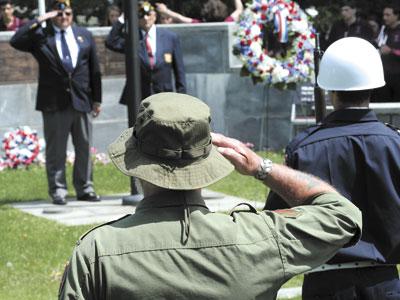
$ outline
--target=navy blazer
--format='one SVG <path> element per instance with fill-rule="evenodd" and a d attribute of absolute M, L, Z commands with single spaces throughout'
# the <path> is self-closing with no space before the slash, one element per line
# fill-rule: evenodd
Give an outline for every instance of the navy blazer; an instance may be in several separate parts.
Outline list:
<path fill-rule="evenodd" d="M 173 32 L 162 28 L 156 28 L 156 59 L 155 66 L 151 69 L 143 37 L 140 30 L 139 52 L 141 71 L 141 85 L 142 99 L 156 93 L 173 91 L 172 71 L 174 73 L 175 79 L 175 88 L 177 93 L 186 93 L 186 84 L 184 68 L 179 39 L 177 35 Z M 113 26 L 105 42 L 107 48 L 120 53 L 125 53 L 125 42 L 124 23 L 116 22 Z M 121 104 L 127 104 L 126 93 L 126 85 L 120 100 Z"/>
<path fill-rule="evenodd" d="M 94 40 L 91 33 L 86 29 L 81 27 L 71 26 L 79 47 L 79 52 L 76 66 L 72 74 L 69 74 L 63 65 L 57 51 L 55 39 L 55 32 L 53 27 L 50 23 L 44 30 L 35 20 L 29 22 L 22 27 L 15 33 L 10 42 L 11 46 L 19 50 L 32 53 L 39 65 L 39 80 L 38 85 L 36 109 L 41 111 L 50 112 L 65 109 L 68 105 L 72 104 L 75 109 L 82 112 L 91 112 L 93 102 L 101 102 L 101 73 Z"/>

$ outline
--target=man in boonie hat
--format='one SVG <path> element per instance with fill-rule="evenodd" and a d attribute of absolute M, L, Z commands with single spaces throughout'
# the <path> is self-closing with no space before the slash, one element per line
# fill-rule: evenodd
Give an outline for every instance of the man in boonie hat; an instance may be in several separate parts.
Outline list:
<path fill-rule="evenodd" d="M 213 141 L 219 148 L 211 145 L 210 122 L 210 112 L 208 106 L 198 99 L 188 95 L 172 93 L 160 93 L 142 101 L 135 126 L 123 132 L 117 140 L 109 146 L 110 157 L 119 170 L 127 175 L 139 178 L 145 196 L 133 215 L 99 226 L 80 238 L 65 272 L 60 289 L 60 299 L 274 299 L 280 286 L 292 276 L 311 269 L 329 259 L 342 245 L 355 243 L 360 233 L 361 223 L 360 213 L 357 208 L 327 184 L 313 177 L 263 159 L 240 142 L 214 134 Z M 236 211 L 230 214 L 212 213 L 207 207 L 201 195 L 201 189 L 228 175 L 234 168 L 223 155 L 230 159 L 241 173 L 254 176 L 280 193 L 296 209 L 258 212 L 250 206 L 244 211 Z"/>

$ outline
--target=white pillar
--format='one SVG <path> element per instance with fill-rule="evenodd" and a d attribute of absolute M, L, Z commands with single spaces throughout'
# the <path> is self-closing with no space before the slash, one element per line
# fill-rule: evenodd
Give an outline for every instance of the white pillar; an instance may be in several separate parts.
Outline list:
<path fill-rule="evenodd" d="M 46 7 L 45 0 L 38 0 L 38 14 L 39 16 L 44 15 L 46 11 Z M 42 25 L 43 28 L 46 27 L 46 22 L 43 22 Z"/>
<path fill-rule="evenodd" d="M 45 14 L 46 10 L 45 0 L 38 0 L 38 14 L 41 15 Z"/>

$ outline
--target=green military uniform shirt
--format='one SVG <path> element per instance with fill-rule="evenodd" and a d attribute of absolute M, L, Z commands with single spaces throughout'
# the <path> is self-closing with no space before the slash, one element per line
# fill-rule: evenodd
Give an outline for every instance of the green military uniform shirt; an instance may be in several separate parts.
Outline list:
<path fill-rule="evenodd" d="M 356 242 L 361 232 L 361 215 L 359 210 L 346 199 L 336 194 L 324 194 L 313 199 L 309 205 L 281 211 L 243 212 L 235 212 L 231 215 L 210 212 L 201 197 L 200 191 L 169 191 L 144 199 L 137 208 L 135 214 L 101 226 L 91 231 L 80 239 L 75 248 L 60 287 L 60 299 L 257 299 L 275 299 L 277 292 L 283 283 L 295 275 L 305 272 L 327 261 L 339 249 L 344 245 Z M 188 207 L 191 214 L 184 214 Z"/>

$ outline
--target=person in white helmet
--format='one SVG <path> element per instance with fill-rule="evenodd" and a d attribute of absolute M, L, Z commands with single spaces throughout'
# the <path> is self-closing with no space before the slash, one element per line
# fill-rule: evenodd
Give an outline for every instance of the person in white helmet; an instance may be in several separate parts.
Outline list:
<path fill-rule="evenodd" d="M 363 214 L 363 233 L 360 241 L 354 246 L 340 250 L 328 263 L 305 275 L 303 286 L 303 300 L 312 299 L 374 299 L 378 300 L 391 299 L 400 299 L 400 282 L 396 264 L 400 263 L 400 132 L 378 121 L 374 112 L 369 109 L 371 90 L 385 85 L 381 59 L 378 51 L 368 41 L 353 37 L 339 39 L 327 49 L 322 58 L 317 82 L 322 88 L 332 92 L 334 111 L 325 118 L 321 123 L 302 132 L 291 141 L 286 150 L 286 164 L 295 169 L 318 176 L 332 185 L 342 194 L 360 208 Z M 284 203 L 276 193 L 270 193 L 266 203 L 266 209 L 278 209 L 285 208 Z"/>

